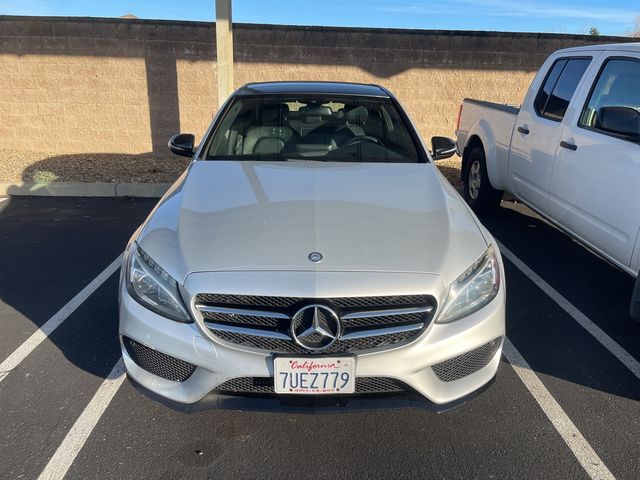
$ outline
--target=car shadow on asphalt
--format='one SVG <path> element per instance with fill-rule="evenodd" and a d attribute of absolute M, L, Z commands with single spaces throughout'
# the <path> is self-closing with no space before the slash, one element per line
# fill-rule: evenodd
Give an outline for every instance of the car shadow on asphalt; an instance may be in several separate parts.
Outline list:
<path fill-rule="evenodd" d="M 129 238 L 146 217 L 158 199 L 45 197 L 9 197 L 0 202 L 0 349 L 0 361 L 4 360 L 93 280 L 122 253 Z M 117 271 L 63 321 L 48 339 L 67 359 L 78 368 L 103 378 L 108 374 L 119 354 L 117 331 L 117 287 L 118 275 Z"/>
<path fill-rule="evenodd" d="M 634 279 L 578 243 L 525 206 L 515 202 L 503 202 L 501 207 L 494 212 L 479 216 L 482 222 L 498 240 L 539 276 L 576 307 L 601 329 L 635 358 L 640 360 L 640 324 L 631 319 L 628 310 Z M 550 297 L 541 290 L 502 254 L 505 261 L 507 292 L 507 334 L 536 371 L 570 382 L 633 400 L 640 400 L 640 381 L 601 345 Z"/>

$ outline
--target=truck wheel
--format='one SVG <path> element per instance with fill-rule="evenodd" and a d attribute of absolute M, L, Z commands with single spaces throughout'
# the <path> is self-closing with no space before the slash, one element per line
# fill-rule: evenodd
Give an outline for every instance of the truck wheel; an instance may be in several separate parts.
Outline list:
<path fill-rule="evenodd" d="M 464 180 L 464 197 L 466 201 L 475 212 L 488 212 L 495 209 L 499 205 L 504 192 L 494 189 L 491 185 L 488 177 L 484 151 L 481 146 L 474 146 L 470 152 Z"/>
<path fill-rule="evenodd" d="M 630 305 L 630 314 L 633 319 L 640 322 L 640 273 L 636 279 L 635 285 Z"/>

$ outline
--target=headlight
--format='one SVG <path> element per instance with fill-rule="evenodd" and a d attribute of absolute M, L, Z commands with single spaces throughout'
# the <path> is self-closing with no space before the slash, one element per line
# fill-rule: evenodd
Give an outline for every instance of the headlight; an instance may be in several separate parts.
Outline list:
<path fill-rule="evenodd" d="M 464 272 L 451 284 L 447 300 L 436 322 L 441 323 L 448 323 L 473 313 L 485 306 L 496 296 L 500 285 L 500 270 L 497 256 L 494 247 L 490 246 L 480 258 Z"/>
<path fill-rule="evenodd" d="M 184 322 L 191 322 L 192 320 L 182 301 L 177 282 L 165 271 L 158 265 L 139 247 L 137 243 L 133 243 L 129 252 L 126 283 L 129 294 L 137 301 L 154 312 L 174 320 Z"/>

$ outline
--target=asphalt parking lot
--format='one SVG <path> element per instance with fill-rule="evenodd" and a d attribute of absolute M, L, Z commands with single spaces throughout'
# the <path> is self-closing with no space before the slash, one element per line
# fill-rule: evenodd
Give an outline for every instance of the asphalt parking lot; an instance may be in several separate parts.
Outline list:
<path fill-rule="evenodd" d="M 507 349 L 494 384 L 483 395 L 454 410 L 439 414 L 422 409 L 312 415 L 214 410 L 188 414 L 173 411 L 141 395 L 120 373 L 117 333 L 117 260 L 131 234 L 156 203 L 150 199 L 13 198 L 0 202 L 0 478 L 164 478 L 590 478 L 637 479 L 640 452 L 640 325 L 631 321 L 626 310 L 633 286 L 632 279 L 584 249 L 521 205 L 505 202 L 497 214 L 481 219 L 503 245 L 508 290 L 507 331 L 512 347 Z"/>

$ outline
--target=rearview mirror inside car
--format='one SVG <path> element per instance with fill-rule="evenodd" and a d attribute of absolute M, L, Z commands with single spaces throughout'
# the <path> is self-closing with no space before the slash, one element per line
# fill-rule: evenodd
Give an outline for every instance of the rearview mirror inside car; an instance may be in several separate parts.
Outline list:
<path fill-rule="evenodd" d="M 636 108 L 621 106 L 605 106 L 598 109 L 594 125 L 595 128 L 609 132 L 638 138 L 640 135 L 640 111 Z"/>
<path fill-rule="evenodd" d="M 445 159 L 450 157 L 456 153 L 456 142 L 450 138 L 438 136 L 434 136 L 432 139 L 432 156 L 434 160 L 438 160 Z"/>
<path fill-rule="evenodd" d="M 171 152 L 177 155 L 189 157 L 192 157 L 194 153 L 195 135 L 186 133 L 184 134 L 177 134 L 172 136 L 169 141 L 168 145 Z"/>

